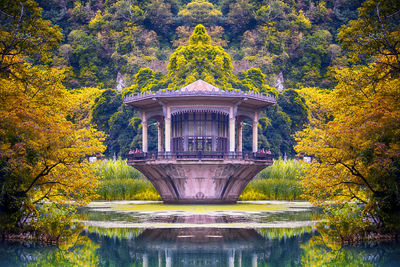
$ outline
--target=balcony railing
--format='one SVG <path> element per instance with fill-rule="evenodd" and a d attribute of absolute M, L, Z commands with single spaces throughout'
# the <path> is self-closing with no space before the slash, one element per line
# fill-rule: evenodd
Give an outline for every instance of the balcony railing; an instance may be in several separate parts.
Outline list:
<path fill-rule="evenodd" d="M 268 161 L 272 161 L 273 159 L 272 155 L 270 154 L 258 152 L 206 152 L 199 151 L 195 152 L 142 152 L 130 154 L 128 156 L 128 161 L 143 161 L 152 160 L 175 159 L 192 159 L 196 160 L 209 159 L 230 159 L 249 160 Z"/>
<path fill-rule="evenodd" d="M 261 100 L 273 103 L 276 103 L 276 98 L 272 95 L 264 95 L 261 93 L 254 91 L 242 92 L 241 90 L 227 91 L 222 90 L 216 91 L 179 91 L 181 90 L 173 91 L 164 91 L 160 90 L 157 92 L 153 92 L 149 91 L 138 93 L 140 94 L 126 96 L 124 99 L 124 102 L 127 103 L 133 102 L 144 99 L 149 99 L 157 97 L 161 98 L 164 97 L 189 96 L 206 96 L 211 97 L 215 96 L 236 97 L 243 97 Z"/>

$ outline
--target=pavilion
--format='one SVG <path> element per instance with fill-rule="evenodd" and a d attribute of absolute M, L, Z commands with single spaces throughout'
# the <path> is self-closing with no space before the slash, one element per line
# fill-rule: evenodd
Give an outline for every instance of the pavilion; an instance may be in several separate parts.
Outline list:
<path fill-rule="evenodd" d="M 128 155 L 128 164 L 139 170 L 150 180 L 166 203 L 234 203 L 250 180 L 262 169 L 272 164 L 272 155 L 258 151 L 258 121 L 260 112 L 265 108 L 276 103 L 276 99 L 271 96 L 266 96 L 256 92 L 243 92 L 239 90 L 229 91 L 222 90 L 202 80 L 198 80 L 176 91 L 169 91 L 147 92 L 125 98 L 124 103 L 135 108 L 140 111 L 142 122 L 142 152 Z M 151 118 L 156 120 L 158 128 L 158 152 L 148 152 L 148 122 Z M 244 119 L 250 119 L 252 127 L 252 151 L 244 152 L 242 138 L 243 123 Z"/>

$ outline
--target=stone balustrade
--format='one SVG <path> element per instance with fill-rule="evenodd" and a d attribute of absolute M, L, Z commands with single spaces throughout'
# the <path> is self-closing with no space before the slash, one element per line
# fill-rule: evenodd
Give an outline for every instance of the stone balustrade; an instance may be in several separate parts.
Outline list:
<path fill-rule="evenodd" d="M 254 91 L 244 92 L 240 90 L 226 91 L 223 90 L 215 91 L 165 91 L 159 90 L 158 92 L 154 92 L 148 91 L 139 93 L 135 95 L 129 95 L 124 98 L 124 102 L 127 103 L 145 99 L 157 98 L 158 97 L 193 96 L 207 96 L 211 97 L 216 96 L 233 97 L 237 97 L 250 98 L 265 101 L 272 102 L 276 102 L 276 96 L 266 95 Z"/>

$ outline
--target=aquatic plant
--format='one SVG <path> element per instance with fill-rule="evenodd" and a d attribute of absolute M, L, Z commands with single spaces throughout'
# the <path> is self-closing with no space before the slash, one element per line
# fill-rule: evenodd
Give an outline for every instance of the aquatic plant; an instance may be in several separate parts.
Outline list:
<path fill-rule="evenodd" d="M 260 172 L 257 176 L 259 178 L 264 178 L 262 179 L 271 178 L 279 179 L 296 180 L 303 172 L 303 168 L 304 168 L 301 162 L 297 161 L 298 160 L 291 159 L 284 161 L 286 160 L 279 159 L 274 161 L 273 165 L 266 168 Z"/>
<path fill-rule="evenodd" d="M 98 174 L 103 180 L 121 179 L 128 178 L 132 178 L 137 179 L 144 178 L 144 175 L 134 168 L 128 165 L 126 161 L 119 158 L 119 159 L 115 161 L 110 159 L 99 162 L 97 166 Z"/>
<path fill-rule="evenodd" d="M 238 200 L 301 200 L 302 190 L 297 180 L 293 180 L 277 179 L 274 178 L 270 179 L 262 179 L 258 178 L 258 179 L 251 181 L 244 190 Z"/>
<path fill-rule="evenodd" d="M 279 159 L 274 161 L 273 165 L 266 168 L 258 174 L 254 180 L 250 182 L 244 190 L 238 200 L 301 200 L 302 189 L 298 181 L 298 177 L 302 174 L 303 170 L 302 163 L 294 159 L 286 160 Z"/>
<path fill-rule="evenodd" d="M 101 200 L 161 200 L 160 196 L 154 187 L 149 181 L 141 179 L 127 179 L 121 178 L 123 179 L 104 180 L 99 187 L 97 193 L 99 195 L 98 199 Z"/>

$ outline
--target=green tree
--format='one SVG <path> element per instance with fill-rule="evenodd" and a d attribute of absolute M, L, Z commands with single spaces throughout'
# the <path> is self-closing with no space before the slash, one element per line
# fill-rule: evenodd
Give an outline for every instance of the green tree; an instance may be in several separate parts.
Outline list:
<path fill-rule="evenodd" d="M 122 97 L 116 91 L 112 89 L 108 89 L 103 92 L 99 97 L 95 99 L 95 102 L 93 106 L 93 117 L 92 122 L 95 123 L 98 129 L 108 134 L 109 124 L 109 120 L 114 113 L 117 112 L 118 108 L 123 104 Z"/>
<path fill-rule="evenodd" d="M 223 89 L 231 89 L 232 86 L 229 81 L 232 77 L 232 66 L 230 57 L 221 47 L 212 45 L 210 36 L 208 35 L 204 26 L 198 25 L 195 29 L 193 34 L 189 40 L 189 45 L 180 47 L 171 55 L 168 66 L 168 77 L 171 81 L 170 89 L 177 89 L 182 87 L 199 79 L 202 79 Z"/>
<path fill-rule="evenodd" d="M 353 63 L 362 62 L 376 62 L 385 69 L 388 63 L 393 72 L 400 72 L 400 66 L 390 58 L 400 56 L 400 27 L 399 23 L 400 17 L 400 3 L 397 1 L 391 1 L 387 0 L 383 1 L 367 0 L 363 4 L 359 11 L 359 15 L 358 20 L 350 21 L 348 25 L 343 25 L 340 30 L 338 37 L 340 41 L 345 48 L 350 50 L 349 54 Z"/>
<path fill-rule="evenodd" d="M 292 89 L 287 89 L 279 94 L 278 99 L 278 104 L 282 109 L 291 119 L 291 124 L 290 128 L 291 130 L 291 134 L 295 134 L 297 131 L 302 130 L 304 125 L 308 122 L 308 110 L 305 99 L 299 95 L 299 93 Z"/>
<path fill-rule="evenodd" d="M 251 4 L 249 0 L 239 0 L 229 5 L 229 11 L 227 15 L 227 23 L 229 27 L 229 32 L 231 32 L 233 36 L 239 35 L 247 30 L 252 28 L 255 26 L 256 22 L 254 15 L 255 13 L 255 7 Z"/>
<path fill-rule="evenodd" d="M 26 61 L 21 58 L 28 57 L 30 62 L 35 62 L 48 63 L 51 59 L 52 52 L 55 50 L 61 41 L 62 36 L 58 26 L 51 25 L 50 21 L 43 20 L 41 16 L 41 11 L 36 2 L 28 0 L 23 0 L 19 1 L 0 1 L 0 73 L 8 76 L 8 74 L 17 75 L 14 71 L 22 75 L 23 65 Z M 22 78 L 20 75 L 18 78 Z"/>
<path fill-rule="evenodd" d="M 218 20 L 222 15 L 220 11 L 214 7 L 214 5 L 206 0 L 194 0 L 186 5 L 186 7 L 177 14 L 182 17 L 183 20 L 191 26 L 194 26 L 201 23 L 205 25 L 215 25 Z"/>
<path fill-rule="evenodd" d="M 173 14 L 171 10 L 171 5 L 163 0 L 151 0 L 149 4 L 146 9 L 147 13 L 144 23 L 148 24 L 149 28 L 153 29 L 158 33 L 166 37 L 171 29 L 173 24 Z"/>

